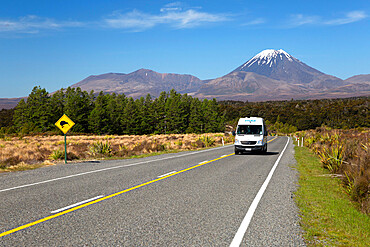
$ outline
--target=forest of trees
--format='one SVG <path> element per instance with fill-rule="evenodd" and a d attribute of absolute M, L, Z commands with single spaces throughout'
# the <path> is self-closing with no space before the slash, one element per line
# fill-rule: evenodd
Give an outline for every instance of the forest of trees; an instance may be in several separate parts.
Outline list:
<path fill-rule="evenodd" d="M 254 102 L 226 101 L 219 102 L 220 106 L 220 111 L 224 113 L 226 121 L 230 121 L 230 125 L 235 125 L 238 118 L 240 117 L 257 116 L 265 118 L 270 123 L 281 123 L 295 127 L 299 130 L 303 130 L 314 129 L 324 125 L 331 128 L 340 129 L 345 129 L 363 127 L 370 127 L 369 107 L 370 97 L 358 97 L 356 98 L 334 99 L 312 100 L 296 100 L 284 101 Z"/>
<path fill-rule="evenodd" d="M 108 134 L 142 134 L 197 133 L 224 132 L 226 124 L 235 126 L 240 117 L 256 116 L 265 118 L 270 130 L 285 133 L 290 133 L 299 130 L 314 129 L 323 125 L 333 128 L 347 128 L 370 127 L 370 118 L 368 113 L 370 97 L 363 97 L 342 99 L 302 100 L 259 102 L 221 101 L 194 98 L 185 94 L 181 95 L 174 90 L 167 92 L 162 92 L 158 98 L 154 99 L 149 95 L 136 100 L 123 94 L 105 94 L 101 92 L 97 96 L 93 91 L 89 93 L 78 88 L 69 88 L 60 90 L 51 95 L 46 90 L 35 86 L 26 101 L 22 99 L 14 109 L 0 111 L 0 134 L 21 133 L 20 134 L 54 132 L 58 131 L 54 125 L 64 113 L 76 123 L 70 132 L 79 133 Z"/>
<path fill-rule="evenodd" d="M 11 126 L 4 127 L 2 132 L 33 133 L 43 133 L 56 130 L 55 124 L 64 113 L 76 124 L 70 132 L 81 133 L 108 134 L 149 134 L 156 133 L 160 134 L 179 133 L 203 133 L 224 131 L 223 121 L 217 100 L 201 100 L 191 97 L 186 94 L 181 95 L 174 90 L 168 92 L 162 92 L 158 98 L 152 99 L 150 95 L 135 100 L 131 97 L 127 97 L 123 94 L 105 94 L 101 92 L 96 97 L 93 92 L 88 93 L 78 88 L 69 88 L 60 90 L 50 96 L 46 90 L 35 86 L 26 101 L 22 99 L 14 110 Z"/>

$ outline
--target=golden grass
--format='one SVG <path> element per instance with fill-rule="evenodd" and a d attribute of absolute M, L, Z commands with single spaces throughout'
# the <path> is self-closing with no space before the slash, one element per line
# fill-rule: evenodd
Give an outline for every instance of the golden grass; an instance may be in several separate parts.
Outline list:
<path fill-rule="evenodd" d="M 35 169 L 46 166 L 55 165 L 55 164 L 47 160 L 41 163 L 29 164 L 28 164 L 22 161 L 16 165 L 14 165 L 3 168 L 0 169 L 0 172 L 4 172 L 19 171 L 30 170 Z"/>
<path fill-rule="evenodd" d="M 110 156 L 119 158 L 145 154 L 162 151 L 181 150 L 192 150 L 202 148 L 208 146 L 204 141 L 204 136 L 210 137 L 214 142 L 213 146 L 220 145 L 223 139 L 225 144 L 233 142 L 233 137 L 231 136 L 218 133 L 212 133 L 208 134 L 182 134 L 160 135 L 144 135 L 140 136 L 130 135 L 115 135 L 99 136 L 95 135 L 89 136 L 67 136 L 67 151 L 68 159 L 80 160 L 93 159 L 97 158 L 88 151 L 90 146 L 98 142 L 109 143 L 112 150 Z M 28 166 L 31 170 L 37 167 L 46 165 L 51 159 L 51 154 L 59 150 L 64 152 L 64 136 L 26 136 L 21 138 L 16 137 L 0 139 L 0 172 L 4 171 L 25 170 Z M 105 156 L 101 154 L 98 158 L 104 158 Z"/>

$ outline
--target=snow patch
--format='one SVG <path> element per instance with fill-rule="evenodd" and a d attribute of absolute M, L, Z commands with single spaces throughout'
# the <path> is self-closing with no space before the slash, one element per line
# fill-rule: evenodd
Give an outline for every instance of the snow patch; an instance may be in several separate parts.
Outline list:
<path fill-rule="evenodd" d="M 274 62 L 276 65 L 276 60 L 279 56 L 282 61 L 284 57 L 288 59 L 288 61 L 293 62 L 293 57 L 282 49 L 277 50 L 271 49 L 267 49 L 261 52 L 256 55 L 241 67 L 242 70 L 245 66 L 249 67 L 256 62 L 257 62 L 258 65 L 269 65 L 270 68 Z"/>

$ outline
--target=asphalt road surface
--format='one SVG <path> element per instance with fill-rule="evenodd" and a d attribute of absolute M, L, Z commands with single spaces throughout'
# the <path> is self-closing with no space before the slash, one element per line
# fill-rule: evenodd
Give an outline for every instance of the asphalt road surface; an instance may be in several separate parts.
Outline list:
<path fill-rule="evenodd" d="M 232 145 L 199 151 L 184 152 L 137 159 L 78 163 L 52 166 L 29 171 L 0 174 L 0 246 L 304 246 L 299 221 L 298 210 L 294 204 L 293 193 L 296 189 L 297 175 L 293 168 L 295 163 L 292 142 L 286 137 L 271 138 L 267 154 L 252 154 L 234 155 Z"/>

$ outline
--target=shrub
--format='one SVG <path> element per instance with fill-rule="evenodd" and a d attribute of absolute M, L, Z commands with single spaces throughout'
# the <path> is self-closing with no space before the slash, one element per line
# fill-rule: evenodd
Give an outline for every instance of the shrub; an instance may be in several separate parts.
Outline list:
<path fill-rule="evenodd" d="M 60 160 L 65 158 L 65 152 L 61 150 L 55 150 L 50 154 L 49 159 L 56 160 Z"/>
<path fill-rule="evenodd" d="M 88 146 L 89 151 L 87 152 L 91 155 L 95 156 L 99 155 L 104 156 L 110 156 L 112 152 L 111 144 L 110 144 L 107 139 L 106 143 L 101 142 L 99 141 L 95 142 L 92 144 Z"/>
<path fill-rule="evenodd" d="M 201 141 L 204 145 L 206 147 L 210 147 L 214 145 L 215 144 L 215 140 L 212 137 L 208 136 L 203 136 L 199 138 L 198 141 Z"/>
<path fill-rule="evenodd" d="M 10 157 L 6 159 L 5 159 L 4 163 L 5 167 L 15 166 L 16 165 L 21 162 L 21 158 L 18 156 L 13 156 L 11 157 Z"/>
<path fill-rule="evenodd" d="M 332 173 L 336 173 L 341 167 L 344 161 L 343 162 L 344 154 L 344 148 L 343 144 L 339 143 L 338 144 L 329 148 L 324 147 L 322 151 L 319 151 L 319 155 L 324 168 L 326 168 Z"/>
<path fill-rule="evenodd" d="M 158 151 L 166 151 L 167 149 L 167 148 L 166 144 L 156 144 L 155 150 Z"/>

